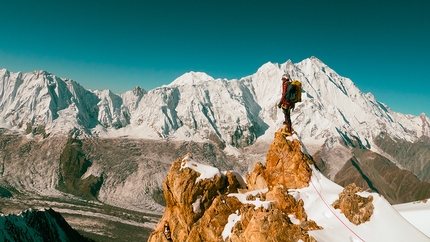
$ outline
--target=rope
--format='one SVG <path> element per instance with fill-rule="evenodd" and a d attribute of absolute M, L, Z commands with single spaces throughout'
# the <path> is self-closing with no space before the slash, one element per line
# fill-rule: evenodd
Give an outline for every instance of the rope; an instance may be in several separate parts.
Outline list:
<path fill-rule="evenodd" d="M 327 203 L 322 196 L 315 186 L 311 179 L 310 181 L 315 190 L 321 199 L 330 211 L 343 225 L 359 239 L 364 242 L 365 240 L 363 239 L 358 235 L 342 221 L 331 209 L 330 205 L 327 204 Z"/>

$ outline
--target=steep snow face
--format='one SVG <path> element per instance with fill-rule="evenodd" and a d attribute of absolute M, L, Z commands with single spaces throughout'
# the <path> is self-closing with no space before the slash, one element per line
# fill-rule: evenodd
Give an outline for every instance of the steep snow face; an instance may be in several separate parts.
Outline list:
<path fill-rule="evenodd" d="M 75 82 L 67 79 L 63 79 L 43 71 L 28 73 L 11 73 L 6 70 L 0 70 L 0 126 L 5 127 L 20 127 L 24 131 L 29 125 L 33 128 L 41 125 L 45 126 L 46 132 L 67 131 L 76 128 L 88 134 L 113 137 L 124 136 L 146 138 L 205 141 L 211 140 L 225 147 L 243 147 L 253 143 L 258 139 L 271 139 L 273 132 L 282 125 L 283 117 L 282 111 L 275 107 L 281 96 L 281 76 L 285 73 L 302 82 L 302 101 L 292 113 L 293 127 L 305 142 L 311 142 L 317 145 L 326 144 L 330 149 L 340 136 L 347 145 L 372 148 L 372 138 L 383 132 L 397 138 L 413 141 L 423 135 L 429 135 L 430 121 L 424 114 L 419 117 L 393 112 L 384 104 L 377 101 L 371 93 L 365 94 L 360 91 L 349 78 L 342 77 L 314 56 L 295 64 L 288 60 L 285 64 L 267 63 L 260 67 L 255 74 L 237 80 L 215 79 L 202 72 L 189 72 L 179 77 L 170 84 L 148 91 L 137 87 L 132 91 L 117 95 L 108 90 L 100 91 L 88 91 Z"/>
<path fill-rule="evenodd" d="M 244 86 L 242 81 L 235 80 L 231 81 L 217 79 L 212 81 L 198 82 L 190 81 L 195 84 L 171 85 L 155 89 L 150 91 L 143 97 L 135 111 L 133 112 L 131 121 L 133 125 L 138 126 L 143 130 L 142 132 L 153 136 L 157 135 L 162 138 L 167 138 L 202 141 L 209 139 L 216 141 L 222 140 L 229 144 L 236 145 L 244 145 L 253 143 L 258 135 L 257 132 L 259 125 L 266 125 L 261 120 L 258 114 L 260 108 L 249 89 Z"/>
<path fill-rule="evenodd" d="M 33 129 L 40 127 L 44 128 L 46 133 L 57 132 L 67 132 L 76 128 L 88 133 L 93 129 L 101 124 L 105 127 L 114 127 L 119 128 L 125 126 L 129 123 L 129 118 L 128 109 L 122 105 L 123 101 L 121 98 L 109 91 L 100 91 L 92 92 L 85 89 L 77 83 L 68 79 L 61 78 L 44 71 L 37 71 L 29 73 L 11 73 L 4 69 L 0 71 L 0 113 L 3 118 L 0 125 L 5 126 L 10 126 L 21 127 L 29 133 Z"/>
<path fill-rule="evenodd" d="M 67 79 L 61 79 L 51 74 L 44 71 L 37 71 L 30 73 L 11 73 L 3 69 L 0 73 L 0 111 L 6 122 L 10 122 L 14 126 L 34 127 L 43 126 L 49 131 L 54 130 L 57 128 L 66 127 L 69 129 L 80 126 L 80 122 L 87 124 L 91 124 L 91 117 L 94 113 L 95 107 L 90 104 L 98 97 L 90 93 L 75 82 Z"/>
<path fill-rule="evenodd" d="M 248 85 L 255 95 L 255 99 L 261 108 L 260 116 L 270 127 L 268 134 L 274 132 L 273 128 L 279 127 L 282 121 L 282 115 L 279 110 L 273 111 L 273 105 L 277 103 L 281 94 L 280 79 L 283 73 L 288 72 L 292 78 L 302 82 L 302 103 L 297 104 L 292 114 L 293 127 L 306 142 L 316 142 L 322 144 L 328 140 L 327 145 L 332 145 L 336 137 L 342 137 L 347 144 L 357 146 L 372 147 L 372 138 L 382 131 L 394 136 L 411 141 L 428 133 L 428 119 L 424 114 L 419 118 L 393 112 L 385 105 L 377 101 L 371 93 L 365 94 L 358 89 L 350 79 L 342 77 L 315 57 L 312 57 L 294 65 L 289 61 L 281 65 L 269 63 L 264 65 L 253 75 L 246 78 Z"/>
<path fill-rule="evenodd" d="M 129 111 L 127 107 L 123 105 L 123 99 L 120 97 L 114 94 L 109 90 L 105 90 L 103 91 L 95 91 L 94 93 L 99 97 L 98 108 L 99 108 L 98 113 L 98 120 L 104 127 L 108 127 L 121 128 L 127 126 L 130 122 L 130 118 Z"/>
<path fill-rule="evenodd" d="M 430 241 L 430 238 L 425 234 L 426 230 L 420 230 L 410 223 L 395 210 L 384 197 L 376 193 L 360 192 L 359 195 L 364 197 L 373 196 L 374 213 L 368 222 L 358 225 L 351 223 L 340 210 L 332 207 L 333 202 L 337 199 L 343 188 L 332 182 L 325 177 L 316 169 L 312 166 L 313 170 L 309 187 L 301 189 L 291 190 L 289 194 L 294 194 L 296 199 L 302 199 L 304 202 L 304 207 L 309 219 L 313 220 L 324 229 L 312 231 L 308 233 L 318 241 L 410 241 Z M 418 211 L 427 213 L 427 208 Z"/>

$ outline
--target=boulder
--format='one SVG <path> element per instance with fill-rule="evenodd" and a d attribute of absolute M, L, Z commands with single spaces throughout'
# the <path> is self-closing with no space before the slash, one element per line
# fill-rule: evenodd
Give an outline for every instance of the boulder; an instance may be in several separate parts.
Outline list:
<path fill-rule="evenodd" d="M 335 209 L 340 209 L 342 213 L 346 216 L 351 223 L 358 225 L 365 222 L 370 221 L 370 217 L 372 216 L 374 209 L 373 202 L 373 196 L 363 197 L 357 194 L 358 192 L 362 192 L 362 189 L 354 184 L 356 183 L 352 183 L 345 188 L 339 195 L 339 199 L 335 201 L 332 205 Z"/>

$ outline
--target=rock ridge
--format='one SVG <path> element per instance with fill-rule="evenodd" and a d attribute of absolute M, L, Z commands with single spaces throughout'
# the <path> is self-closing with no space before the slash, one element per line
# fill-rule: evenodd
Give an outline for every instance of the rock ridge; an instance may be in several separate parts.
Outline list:
<path fill-rule="evenodd" d="M 308 188 L 312 170 L 310 166 L 313 162 L 312 158 L 302 151 L 302 145 L 298 139 L 293 137 L 285 137 L 279 129 L 274 136 L 274 140 L 268 151 L 265 164 L 258 162 L 251 173 L 246 176 L 246 184 L 241 176 L 231 171 L 221 172 L 216 168 L 200 164 L 193 160 L 192 154 L 188 154 L 172 163 L 170 170 L 163 184 L 164 194 L 166 201 L 166 208 L 160 221 L 151 235 L 148 241 L 228 241 L 232 242 L 241 241 L 316 241 L 307 231 L 323 229 L 315 221 L 309 220 L 305 211 L 303 200 L 299 199 L 288 193 L 288 189 Z"/>

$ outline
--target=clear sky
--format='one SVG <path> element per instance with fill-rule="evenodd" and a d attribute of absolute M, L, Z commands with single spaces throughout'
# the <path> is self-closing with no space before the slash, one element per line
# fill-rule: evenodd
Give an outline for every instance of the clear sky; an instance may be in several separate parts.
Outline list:
<path fill-rule="evenodd" d="M 203 71 L 215 78 L 237 79 L 255 73 L 260 66 L 267 62 L 283 63 L 290 59 L 295 63 L 314 55 L 341 75 L 349 78 L 364 92 L 372 92 L 378 100 L 385 103 L 395 111 L 417 115 L 424 112 L 430 117 L 430 0 L 361 0 L 302 0 L 284 1 L 262 0 L 218 1 L 200 0 L 191 1 L 185 0 L 114 0 L 5 0 L 0 2 L 0 68 L 5 68 L 13 72 L 22 71 L 46 70 L 58 76 L 72 79 L 88 89 L 110 89 L 115 93 L 121 93 L 139 86 L 147 90 L 169 83 L 187 71 Z"/>

